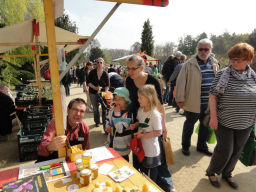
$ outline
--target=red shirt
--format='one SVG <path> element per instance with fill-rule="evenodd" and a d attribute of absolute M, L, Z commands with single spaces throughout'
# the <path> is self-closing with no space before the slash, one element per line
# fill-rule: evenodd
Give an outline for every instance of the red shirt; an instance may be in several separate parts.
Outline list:
<path fill-rule="evenodd" d="M 85 141 L 81 141 L 82 146 L 83 150 L 87 150 L 90 149 L 89 136 L 89 128 L 82 120 L 79 124 L 80 128 L 80 136 L 79 136 L 78 135 L 78 130 L 79 132 L 78 125 L 76 128 L 72 129 L 67 119 L 67 129 L 65 132 L 66 137 L 67 135 L 67 139 L 70 141 L 79 139 L 78 138 L 78 137 L 83 137 Z M 55 119 L 52 119 L 49 124 L 43 136 L 40 144 L 38 148 L 38 154 L 43 156 L 47 156 L 51 154 L 53 152 L 49 152 L 47 149 L 47 145 L 50 143 L 53 136 L 53 133 L 55 129 Z"/>

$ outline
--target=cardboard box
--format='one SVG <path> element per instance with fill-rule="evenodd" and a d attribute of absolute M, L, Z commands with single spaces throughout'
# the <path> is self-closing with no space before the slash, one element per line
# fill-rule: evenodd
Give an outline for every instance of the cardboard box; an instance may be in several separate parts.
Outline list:
<path fill-rule="evenodd" d="M 80 144 L 77 145 L 77 149 L 78 147 L 81 151 L 80 152 L 72 153 L 70 144 L 68 142 L 67 149 L 67 155 L 70 161 L 73 162 L 78 159 L 81 158 L 82 158 L 82 153 L 83 153 L 87 150 L 83 150 L 82 148 L 82 145 Z"/>

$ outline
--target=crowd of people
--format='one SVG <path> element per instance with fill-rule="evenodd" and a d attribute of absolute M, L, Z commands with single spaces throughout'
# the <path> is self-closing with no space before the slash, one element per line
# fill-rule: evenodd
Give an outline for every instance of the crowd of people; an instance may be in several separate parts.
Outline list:
<path fill-rule="evenodd" d="M 79 86 L 83 85 L 83 89 L 86 94 L 87 102 L 81 98 L 72 99 L 67 108 L 67 129 L 64 136 L 55 136 L 55 119 L 51 121 L 45 132 L 38 150 L 39 157 L 38 162 L 56 158 L 58 149 L 66 145 L 66 139 L 73 145 L 81 143 L 84 149 L 90 149 L 89 134 L 89 128 L 83 120 L 84 113 L 93 111 L 95 126 L 99 127 L 101 122 L 106 123 L 107 140 L 110 147 L 114 148 L 129 163 L 130 143 L 134 136 L 141 140 L 145 155 L 142 159 L 132 153 L 133 167 L 146 174 L 165 191 L 175 191 L 171 175 L 166 162 L 165 155 L 161 139 L 163 133 L 167 133 L 171 128 L 166 126 L 166 121 L 164 104 L 172 105 L 178 113 L 180 109 L 184 110 L 185 119 L 183 127 L 181 142 L 182 152 L 185 156 L 190 156 L 191 137 L 193 133 L 195 122 L 200 121 L 196 151 L 212 157 L 206 172 L 212 186 L 219 188 L 220 184 L 215 174 L 221 174 L 232 188 L 237 189 L 239 185 L 233 180 L 232 173 L 255 122 L 256 106 L 256 74 L 250 66 L 254 56 L 254 48 L 248 44 L 244 43 L 237 44 L 230 49 L 228 53 L 230 64 L 220 71 L 220 64 L 212 53 L 213 45 L 211 40 L 203 39 L 198 42 L 196 54 L 187 60 L 187 56 L 178 51 L 166 59 L 162 71 L 166 89 L 163 96 L 159 79 L 152 74 L 157 68 L 136 54 L 127 59 L 127 70 L 129 75 L 126 79 L 126 87 L 122 84 L 118 84 L 113 92 L 114 107 L 109 110 L 108 117 L 102 110 L 102 122 L 100 118 L 100 113 L 97 93 L 102 87 L 107 94 L 112 85 L 117 82 L 121 69 L 115 69 L 112 64 L 106 72 L 104 59 L 100 58 L 92 62 L 85 63 L 82 69 L 73 67 L 69 72 L 73 81 Z M 216 134 L 217 143 L 213 152 L 208 149 L 207 142 L 210 126 Z M 0 91 L 1 101 L 10 102 L 4 97 L 5 85 L 0 84 Z M 205 122 L 207 112 L 211 115 L 207 126 Z M 5 111 L 13 109 L 5 107 Z M 111 77 L 116 77 L 112 83 Z"/>

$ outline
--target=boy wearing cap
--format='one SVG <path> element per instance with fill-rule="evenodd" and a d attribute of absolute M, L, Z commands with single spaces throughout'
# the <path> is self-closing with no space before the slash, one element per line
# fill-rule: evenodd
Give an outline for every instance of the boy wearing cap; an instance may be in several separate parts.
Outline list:
<path fill-rule="evenodd" d="M 131 101 L 129 97 L 129 91 L 125 87 L 121 87 L 116 89 L 115 88 L 114 94 L 113 92 L 115 105 L 114 107 L 110 109 L 106 125 L 106 129 L 105 131 L 109 133 L 108 136 L 108 141 L 109 147 L 111 147 L 115 149 L 123 158 L 129 162 L 129 155 L 131 150 L 130 147 L 131 136 L 132 132 L 130 128 L 130 126 L 132 119 L 132 114 L 127 105 L 131 103 Z"/>

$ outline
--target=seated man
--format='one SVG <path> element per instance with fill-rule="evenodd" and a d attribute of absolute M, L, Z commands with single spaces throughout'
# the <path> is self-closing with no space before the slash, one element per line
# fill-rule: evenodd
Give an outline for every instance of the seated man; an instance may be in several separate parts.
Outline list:
<path fill-rule="evenodd" d="M 14 102 L 12 100 L 7 94 L 8 92 L 8 88 L 6 84 L 2 84 L 1 82 L 0 87 L 0 120 L 1 124 L 0 129 L 0 140 L 8 140 L 8 135 L 12 133 L 12 119 L 11 114 L 16 111 L 15 110 Z"/>
<path fill-rule="evenodd" d="M 67 108 L 67 128 L 65 132 L 65 135 L 59 136 L 54 136 L 56 135 L 55 124 L 55 119 L 52 119 L 49 124 L 44 134 L 39 147 L 38 148 L 38 158 L 37 162 L 39 162 L 53 159 L 58 158 L 58 150 L 66 145 L 66 140 L 68 140 L 71 146 L 79 144 L 82 144 L 83 151 L 84 150 L 90 149 L 89 136 L 89 127 L 82 121 L 84 114 L 86 110 L 86 103 L 83 99 L 79 98 L 78 98 L 71 100 Z"/>

